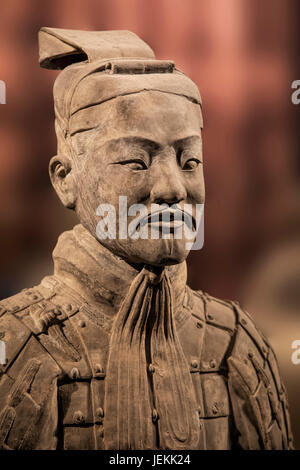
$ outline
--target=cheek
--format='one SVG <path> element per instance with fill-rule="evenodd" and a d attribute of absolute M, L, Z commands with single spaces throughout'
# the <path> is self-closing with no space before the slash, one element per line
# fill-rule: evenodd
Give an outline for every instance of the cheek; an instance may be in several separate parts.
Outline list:
<path fill-rule="evenodd" d="M 149 176 L 146 171 L 134 172 L 129 171 L 124 168 L 110 166 L 106 172 L 99 177 L 98 188 L 98 192 L 105 198 L 107 202 L 113 203 L 117 202 L 119 196 L 126 196 L 128 199 L 128 205 L 133 204 L 145 199 L 149 194 L 151 188 L 151 184 Z"/>
<path fill-rule="evenodd" d="M 188 199 L 192 202 L 194 203 L 203 204 L 205 200 L 205 189 L 204 178 L 202 169 L 201 169 L 191 176 L 187 177 L 186 180 L 186 187 L 188 195 Z"/>
<path fill-rule="evenodd" d="M 80 169 L 78 169 L 76 174 L 77 186 L 79 193 L 81 211 L 87 214 L 91 217 L 95 213 L 98 206 L 103 202 L 99 193 L 99 189 L 102 185 L 101 178 L 101 173 L 97 167 L 93 167 L 93 163 L 87 160 Z"/>

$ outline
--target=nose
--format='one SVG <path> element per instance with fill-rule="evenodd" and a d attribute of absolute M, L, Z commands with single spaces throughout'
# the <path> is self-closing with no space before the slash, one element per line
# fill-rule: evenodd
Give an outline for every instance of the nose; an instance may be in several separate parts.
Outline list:
<path fill-rule="evenodd" d="M 161 204 L 165 203 L 169 204 L 175 204 L 186 199 L 187 195 L 186 189 L 181 176 L 176 159 L 170 156 L 169 158 L 163 158 L 156 166 L 154 174 L 153 173 L 154 183 L 150 195 L 150 199 L 152 203 Z"/>

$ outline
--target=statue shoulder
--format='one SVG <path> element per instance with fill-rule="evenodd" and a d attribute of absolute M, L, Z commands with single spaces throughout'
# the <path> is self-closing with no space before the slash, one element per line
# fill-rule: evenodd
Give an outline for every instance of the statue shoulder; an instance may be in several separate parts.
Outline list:
<path fill-rule="evenodd" d="M 57 364 L 47 351 L 41 345 L 36 334 L 25 319 L 29 314 L 30 309 L 41 302 L 45 302 L 43 287 L 39 288 L 25 289 L 19 293 L 0 302 L 0 421 L 0 449 L 33 449 L 37 441 L 41 439 L 42 434 L 49 439 L 49 446 L 55 447 L 54 422 L 52 427 L 48 418 L 54 410 L 55 406 L 56 381 L 61 372 Z"/>
<path fill-rule="evenodd" d="M 19 354 L 26 344 L 32 334 L 31 330 L 22 320 L 22 316 L 34 303 L 43 300 L 37 290 L 24 289 L 24 290 L 10 297 L 0 301 L 0 339 L 2 342 L 2 356 L 0 362 L 0 370 L 2 373 L 6 371 Z"/>
<path fill-rule="evenodd" d="M 288 401 L 286 391 L 281 378 L 275 353 L 264 334 L 260 331 L 250 314 L 240 306 L 238 302 L 221 300 L 201 291 L 193 291 L 189 289 L 187 302 L 193 315 L 206 324 L 202 354 L 202 361 L 205 368 L 204 372 L 213 371 L 221 367 L 228 378 L 228 387 L 236 432 L 235 445 L 240 448 L 247 449 L 293 449 L 293 439 L 290 422 Z M 212 368 L 211 364 L 216 367 Z"/>
<path fill-rule="evenodd" d="M 207 323 L 218 328 L 226 330 L 232 333 L 234 332 L 236 325 L 236 314 L 234 306 L 232 302 L 219 299 L 207 293 L 200 290 L 193 290 L 189 288 L 190 302 L 192 313 L 197 316 L 197 311 L 199 316 Z"/>
<path fill-rule="evenodd" d="M 38 320 L 33 312 L 37 310 L 43 305 L 45 310 L 55 293 L 55 290 L 43 280 L 40 285 L 30 288 L 26 288 L 14 295 L 0 301 L 0 339 L 5 344 L 6 352 L 6 364 L 2 366 L 2 370 L 7 368 L 15 359 L 31 336 L 39 333 L 38 328 Z M 0 368 L 1 371 L 1 363 Z"/>
<path fill-rule="evenodd" d="M 236 325 L 231 352 L 227 359 L 228 367 L 228 384 L 232 405 L 235 424 L 238 431 L 238 446 L 244 449 L 288 449 L 293 448 L 293 438 L 291 430 L 288 408 L 287 394 L 280 376 L 277 360 L 273 349 L 264 335 L 255 324 L 252 318 L 237 302 L 232 302 L 233 307 L 236 313 Z"/>
<path fill-rule="evenodd" d="M 216 298 L 202 291 L 197 291 L 187 288 L 183 303 L 182 315 L 184 319 L 179 329 L 181 341 L 185 351 L 189 351 L 189 359 L 193 361 L 200 358 L 199 367 L 202 374 L 210 372 L 215 373 L 226 374 L 227 369 L 226 358 L 231 348 L 234 336 L 236 324 L 236 316 L 235 311 L 231 303 Z M 177 324 L 179 323 L 177 317 Z"/>

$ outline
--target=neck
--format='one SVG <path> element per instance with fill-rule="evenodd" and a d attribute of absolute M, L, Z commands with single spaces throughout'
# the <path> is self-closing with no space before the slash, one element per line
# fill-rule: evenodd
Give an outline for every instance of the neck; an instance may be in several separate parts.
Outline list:
<path fill-rule="evenodd" d="M 53 252 L 54 268 L 54 274 L 90 304 L 101 304 L 101 308 L 105 309 L 105 313 L 111 315 L 116 314 L 132 282 L 143 266 L 134 266 L 123 259 L 115 255 L 101 244 L 81 225 L 77 225 L 71 231 L 65 232 L 60 236 L 57 244 Z M 181 305 L 183 300 L 186 283 L 186 263 L 184 262 L 177 265 L 164 267 L 168 272 L 173 292 L 174 306 L 177 307 Z M 153 267 L 154 271 L 158 269 Z"/>

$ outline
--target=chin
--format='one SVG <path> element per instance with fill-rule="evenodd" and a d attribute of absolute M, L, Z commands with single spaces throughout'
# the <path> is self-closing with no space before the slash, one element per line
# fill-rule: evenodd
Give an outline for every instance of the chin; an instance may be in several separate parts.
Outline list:
<path fill-rule="evenodd" d="M 172 239 L 168 240 L 160 239 L 158 240 L 138 240 L 129 247 L 128 248 L 126 253 L 123 252 L 123 256 L 130 262 L 140 264 L 146 264 L 156 266 L 174 265 L 184 262 L 190 252 L 185 247 L 185 240 L 176 240 Z"/>

